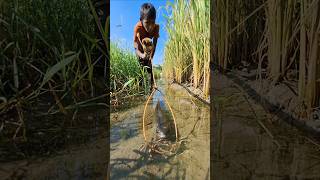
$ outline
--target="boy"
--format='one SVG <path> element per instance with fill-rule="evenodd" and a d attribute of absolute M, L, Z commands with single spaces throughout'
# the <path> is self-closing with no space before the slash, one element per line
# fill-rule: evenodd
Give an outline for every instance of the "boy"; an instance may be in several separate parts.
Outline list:
<path fill-rule="evenodd" d="M 154 80 L 152 74 L 152 66 L 151 59 L 153 58 L 155 51 L 157 43 L 157 39 L 159 38 L 159 25 L 155 24 L 156 16 L 156 11 L 154 7 L 151 3 L 145 3 L 141 6 L 140 11 L 140 20 L 136 25 L 134 29 L 134 44 L 135 52 L 139 59 L 140 64 L 141 66 L 145 66 L 149 67 L 147 69 L 148 73 L 150 73 L 151 77 L 151 85 L 150 89 L 152 90 L 154 87 Z M 153 39 L 152 43 L 154 48 L 150 58 L 143 50 L 143 48 L 141 43 L 144 38 L 153 38 Z"/>

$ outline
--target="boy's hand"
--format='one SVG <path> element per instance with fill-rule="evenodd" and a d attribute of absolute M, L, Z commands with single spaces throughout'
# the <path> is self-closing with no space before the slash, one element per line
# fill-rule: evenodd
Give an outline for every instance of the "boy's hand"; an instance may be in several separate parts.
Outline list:
<path fill-rule="evenodd" d="M 142 57 L 140 57 L 144 60 L 150 60 L 150 58 L 146 53 L 142 53 Z"/>
<path fill-rule="evenodd" d="M 142 53 L 140 58 L 141 58 L 146 61 L 150 61 L 151 60 L 150 56 L 145 53 Z"/>
<path fill-rule="evenodd" d="M 146 58 L 146 54 L 145 53 L 141 53 L 141 54 L 140 58 L 145 60 Z"/>
<path fill-rule="evenodd" d="M 146 55 L 147 56 L 144 52 L 143 54 L 139 49 L 135 49 L 137 50 L 135 51 L 137 56 L 142 59 L 145 60 L 147 59 Z"/>

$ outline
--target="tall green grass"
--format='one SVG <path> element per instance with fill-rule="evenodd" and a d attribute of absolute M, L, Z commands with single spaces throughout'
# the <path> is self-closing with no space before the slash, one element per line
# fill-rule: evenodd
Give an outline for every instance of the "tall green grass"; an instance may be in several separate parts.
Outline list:
<path fill-rule="evenodd" d="M 31 104 L 37 105 L 37 99 L 41 97 L 47 97 L 47 99 L 53 99 L 53 106 L 45 113 L 61 112 L 65 114 L 73 114 L 74 117 L 79 108 L 84 107 L 87 102 L 91 105 L 98 105 L 89 100 L 96 100 L 100 95 L 96 93 L 97 89 L 97 83 L 95 76 L 97 70 L 96 66 L 99 61 L 106 60 L 107 48 L 108 22 L 104 28 L 99 21 L 92 3 L 90 0 L 72 0 L 68 1 L 58 0 L 53 1 L 31 0 L 2 0 L 0 3 L 0 116 L 13 111 L 9 111 L 16 108 L 18 112 L 27 109 L 32 110 Z M 104 42 L 105 46 L 98 45 L 99 40 L 96 35 L 96 27 L 98 24 Z M 22 117 L 19 121 L 23 121 Z"/>
<path fill-rule="evenodd" d="M 162 66 L 160 65 L 156 66 L 153 66 L 153 70 L 154 78 L 156 79 L 160 79 L 162 75 Z"/>
<path fill-rule="evenodd" d="M 181 0 L 176 0 L 172 3 L 168 1 L 167 8 L 169 15 L 167 18 L 167 23 L 166 27 L 169 37 L 165 47 L 165 59 L 163 68 L 165 76 L 170 79 L 173 79 L 179 82 L 192 82 L 194 87 L 198 88 L 199 86 L 203 91 L 206 99 L 209 95 L 209 72 L 210 52 L 210 48 L 209 44 L 210 40 L 210 31 L 209 27 L 210 15 L 210 5 L 209 0 L 197 0 L 193 1 Z"/>
<path fill-rule="evenodd" d="M 126 96 L 133 95 L 139 93 L 144 94 L 148 92 L 150 85 L 149 76 L 145 68 L 141 68 L 137 58 L 135 54 L 127 50 L 120 48 L 118 44 L 114 43 L 111 43 L 110 50 L 110 87 L 111 91 L 115 94 L 121 94 L 121 96 Z"/>

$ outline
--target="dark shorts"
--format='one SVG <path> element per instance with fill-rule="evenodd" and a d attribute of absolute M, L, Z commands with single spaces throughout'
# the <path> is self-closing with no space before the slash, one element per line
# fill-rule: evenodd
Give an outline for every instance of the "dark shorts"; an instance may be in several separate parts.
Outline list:
<path fill-rule="evenodd" d="M 147 72 L 150 73 L 152 72 L 152 66 L 151 61 L 147 61 L 140 58 L 139 57 L 139 62 L 141 66 L 142 67 L 147 66 L 148 68 L 147 67 Z"/>

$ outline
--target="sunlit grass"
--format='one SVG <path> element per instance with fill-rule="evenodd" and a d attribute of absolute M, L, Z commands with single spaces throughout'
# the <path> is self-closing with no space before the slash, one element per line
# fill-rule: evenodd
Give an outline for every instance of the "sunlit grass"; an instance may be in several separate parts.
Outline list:
<path fill-rule="evenodd" d="M 120 92 L 127 94 L 125 95 L 130 95 L 138 93 L 147 93 L 149 89 L 148 75 L 145 68 L 141 68 L 136 55 L 128 50 L 122 49 L 115 43 L 111 43 L 110 54 L 110 86 L 111 92 L 116 93 Z"/>
<path fill-rule="evenodd" d="M 192 82 L 194 87 L 198 88 L 199 87 L 203 90 L 205 97 L 209 97 L 209 72 L 210 52 L 210 48 L 209 44 L 210 40 L 210 31 L 209 27 L 210 15 L 210 5 L 209 0 L 198 0 L 194 1 L 176 0 L 174 3 L 168 2 L 167 7 L 168 11 L 170 9 L 166 27 L 169 37 L 165 47 L 165 58 L 163 70 L 166 77 L 178 81 L 179 83 L 188 81 Z"/>

